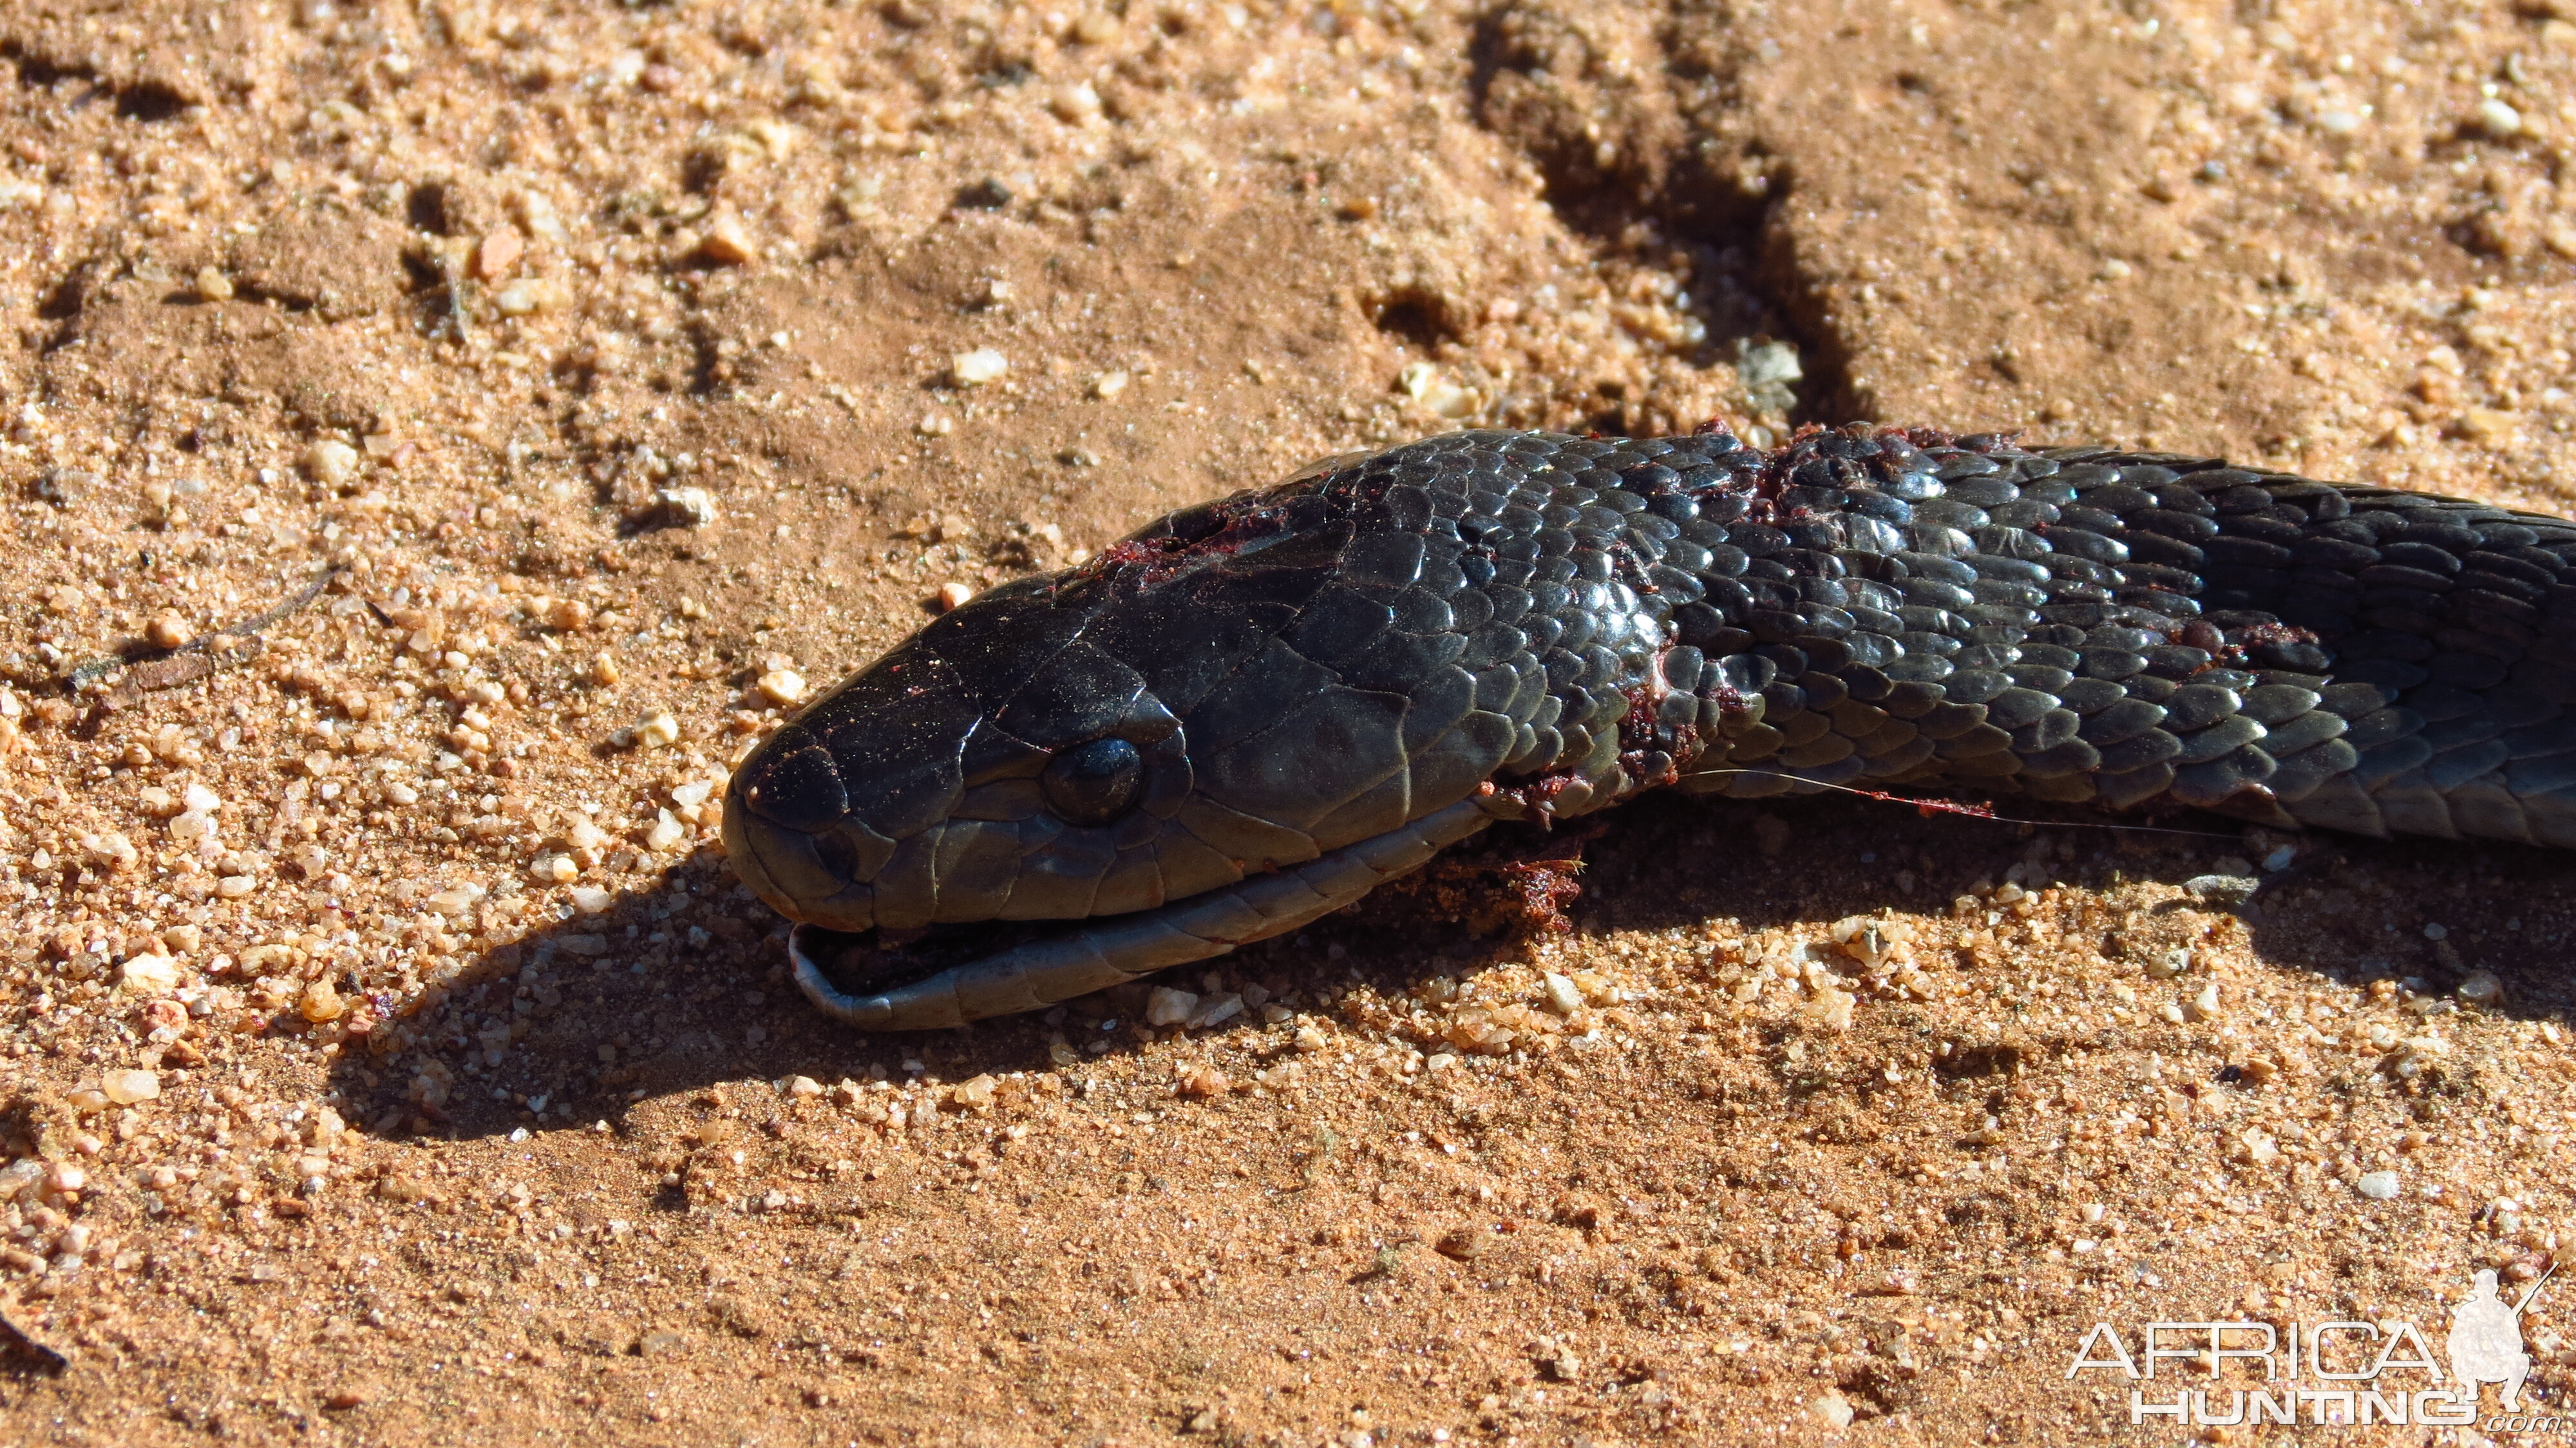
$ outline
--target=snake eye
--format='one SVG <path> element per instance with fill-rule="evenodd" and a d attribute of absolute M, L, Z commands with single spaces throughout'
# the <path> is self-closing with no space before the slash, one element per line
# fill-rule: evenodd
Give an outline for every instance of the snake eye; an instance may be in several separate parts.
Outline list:
<path fill-rule="evenodd" d="M 1136 746 L 1124 739 L 1111 737 L 1094 740 L 1056 755 L 1046 766 L 1041 777 L 1043 792 L 1054 811 L 1069 824 L 1089 826 L 1104 825 L 1122 813 L 1136 797 L 1144 765 Z"/>

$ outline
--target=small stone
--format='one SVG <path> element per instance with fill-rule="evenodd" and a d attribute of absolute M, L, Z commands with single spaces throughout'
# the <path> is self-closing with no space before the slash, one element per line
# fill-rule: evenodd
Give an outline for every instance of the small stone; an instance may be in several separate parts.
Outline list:
<path fill-rule="evenodd" d="M 1114 370 L 1099 375 L 1093 381 L 1090 387 L 1091 396 L 1100 400 L 1110 400 L 1121 394 L 1130 385 L 1130 374 L 1123 370 Z"/>
<path fill-rule="evenodd" d="M 1188 1019 L 1198 1004 L 1199 998 L 1196 994 L 1167 987 L 1153 987 L 1148 997 L 1145 1013 L 1147 1023 L 1158 1028 L 1182 1023 Z"/>
<path fill-rule="evenodd" d="M 1243 1012 L 1245 1005 L 1244 998 L 1238 993 L 1228 992 L 1204 998 L 1183 1024 L 1190 1030 L 1206 1029 L 1221 1023 Z"/>
<path fill-rule="evenodd" d="M 962 1109 L 980 1112 L 989 1111 L 994 1102 L 999 1082 L 987 1072 L 951 1087 L 948 1095 L 952 1103 Z"/>
<path fill-rule="evenodd" d="M 1854 1420 L 1855 1414 L 1853 1404 L 1838 1390 L 1830 1389 L 1810 1402 L 1809 1407 L 1814 1416 L 1832 1428 L 1839 1430 L 1849 1428 Z"/>
<path fill-rule="evenodd" d="M 580 631 L 589 627 L 594 613 L 588 604 L 574 599 L 555 599 L 548 603 L 545 610 L 545 621 L 548 627 L 560 632 Z"/>
<path fill-rule="evenodd" d="M 1209 1065 L 1198 1063 L 1183 1073 L 1178 1088 L 1183 1096 L 1195 1099 L 1205 1099 L 1220 1096 L 1231 1089 L 1231 1081 L 1224 1073 Z"/>
<path fill-rule="evenodd" d="M 572 903 L 583 914 L 599 914 L 605 912 L 615 900 L 610 891 L 596 887 L 576 886 L 569 892 Z"/>
<path fill-rule="evenodd" d="M 356 449 L 341 441 L 326 438 L 314 441 L 306 448 L 302 461 L 304 469 L 314 481 L 333 487 L 344 486 L 355 480 L 362 458 Z"/>
<path fill-rule="evenodd" d="M 2384 1170 L 2364 1174 L 2355 1181 L 2354 1188 L 2357 1194 L 2369 1200 L 2384 1201 L 2394 1199 L 2402 1189 L 2397 1172 Z"/>
<path fill-rule="evenodd" d="M 2145 966 L 2145 973 L 2152 979 L 2170 979 L 2187 972 L 2193 963 L 2193 952 L 2188 948 L 2176 948 L 2157 953 L 2149 958 Z"/>
<path fill-rule="evenodd" d="M 121 1069 L 104 1072 L 101 1079 L 101 1088 L 111 1103 L 126 1106 L 157 1098 L 162 1092 L 157 1072 L 143 1069 Z"/>
<path fill-rule="evenodd" d="M 1456 1227 L 1442 1234 L 1435 1242 L 1435 1250 L 1443 1256 L 1462 1262 L 1470 1261 L 1481 1255 L 1488 1244 L 1487 1234 L 1472 1227 Z"/>
<path fill-rule="evenodd" d="M 674 716 L 666 710 L 657 710 L 644 715 L 633 728 L 634 743 L 643 748 L 661 748 L 676 744 L 680 737 L 680 725 Z"/>
<path fill-rule="evenodd" d="M 960 387 L 974 387 L 997 381 L 1010 369 L 1008 359 L 998 351 L 987 347 L 953 356 L 950 371 L 951 382 Z"/>
<path fill-rule="evenodd" d="M 1570 977 L 1554 972 L 1545 972 L 1543 978 L 1547 1006 L 1560 1015 L 1570 1016 L 1584 1004 L 1580 992 Z"/>
<path fill-rule="evenodd" d="M 127 990 L 150 996 L 165 996 L 176 990 L 178 979 L 178 964 L 170 955 L 157 953 L 142 953 L 129 958 L 120 971 L 120 983 Z"/>
<path fill-rule="evenodd" d="M 809 1076 L 796 1075 L 788 1078 L 785 1088 L 785 1094 L 794 1099 L 811 1099 L 822 1095 L 825 1089 L 819 1082 Z"/>
<path fill-rule="evenodd" d="M 718 511 L 713 496 L 707 489 L 696 487 L 658 488 L 652 512 L 658 520 L 672 525 L 696 528 L 710 525 L 717 519 Z"/>
<path fill-rule="evenodd" d="M 623 668 L 613 654 L 602 652 L 593 659 L 589 672 L 591 680 L 595 685 L 612 686 L 621 681 Z"/>
<path fill-rule="evenodd" d="M 553 884 L 566 884 L 578 876 L 579 868 L 569 856 L 558 852 L 548 852 L 537 857 L 530 867 L 531 877 L 540 883 Z"/>
<path fill-rule="evenodd" d="M 661 809 L 656 822 L 647 829 L 645 842 L 648 848 L 658 853 L 669 852 L 678 846 L 686 837 L 686 828 L 677 821 L 668 809 Z"/>
<path fill-rule="evenodd" d="M 237 874 L 218 877 L 216 891 L 218 897 L 227 900 L 238 900 L 246 897 L 257 889 L 258 882 L 255 876 Z"/>
<path fill-rule="evenodd" d="M 691 253 L 698 260 L 718 265 L 744 265 L 756 259 L 760 251 L 740 219 L 730 214 L 723 214 L 714 219 Z"/>
<path fill-rule="evenodd" d="M 790 669 L 778 669 L 762 674 L 755 685 L 759 692 L 771 705 L 784 707 L 801 702 L 807 691 L 807 681 L 798 673 Z"/>
<path fill-rule="evenodd" d="M 209 302 L 218 302 L 232 299 L 235 294 L 235 288 L 229 276 L 218 268 L 209 266 L 199 270 L 194 276 L 192 286 L 201 300 Z"/>
<path fill-rule="evenodd" d="M 1049 99 L 1049 109 L 1059 120 L 1068 124 L 1079 125 L 1096 119 L 1102 114 L 1102 101 L 1095 88 L 1086 81 L 1058 89 Z"/>
<path fill-rule="evenodd" d="M 327 977 L 310 983 L 303 992 L 298 1005 L 299 1014 L 307 1021 L 318 1024 L 338 1019 L 348 1010 L 348 1004 Z"/>
<path fill-rule="evenodd" d="M 147 626 L 146 637 L 153 646 L 163 649 L 174 649 L 187 642 L 194 634 L 185 619 L 175 613 L 165 611 L 155 616 Z"/>
<path fill-rule="evenodd" d="M 1106 44 L 1118 36 L 1121 22 L 1117 15 L 1103 10 L 1086 11 L 1074 23 L 1072 33 L 1075 40 L 1084 45 Z"/>
<path fill-rule="evenodd" d="M 506 275 L 519 261 L 524 251 L 524 242 L 517 230 L 504 228 L 484 236 L 477 245 L 473 257 L 472 270 L 476 279 L 489 282 Z"/>
<path fill-rule="evenodd" d="M 1329 1038 L 1312 1023 L 1299 1026 L 1293 1038 L 1296 1049 L 1305 1053 L 1316 1053 L 1326 1050 L 1330 1043 Z"/>
<path fill-rule="evenodd" d="M 2437 922 L 2428 924 L 2423 927 L 2422 934 L 2428 941 L 2439 942 L 2445 940 L 2448 936 L 2449 932 L 2446 925 Z"/>
<path fill-rule="evenodd" d="M 915 422 L 914 429 L 917 434 L 926 437 L 946 436 L 954 430 L 955 424 L 954 419 L 942 412 L 934 411 L 926 414 Z"/>
<path fill-rule="evenodd" d="M 2220 996 L 2218 984 L 2210 980 L 2185 1006 L 2185 1015 L 2193 1021 L 2204 1022 L 2216 1019 L 2220 1013 Z"/>
<path fill-rule="evenodd" d="M 963 605 L 974 597 L 974 589 L 961 582 L 952 581 L 941 585 L 934 597 L 935 607 L 942 612 L 950 611 Z"/>
<path fill-rule="evenodd" d="M 2492 139 L 2499 140 L 2509 139 L 2521 133 L 2525 124 L 2522 115 L 2511 105 L 2499 99 L 2490 97 L 2480 103 L 2476 112 L 2476 121 L 2479 128 Z"/>
<path fill-rule="evenodd" d="M 2469 407 L 2456 419 L 2452 430 L 2462 440 L 2482 445 L 2497 445 L 2511 441 L 2518 423 L 2513 412 L 2497 409 Z"/>
<path fill-rule="evenodd" d="M 2470 973 L 2461 980 L 2455 989 L 2459 998 L 2465 1002 L 2479 1006 L 2492 1006 L 2501 1002 L 2505 993 L 2501 980 L 2492 972 L 2479 970 Z"/>

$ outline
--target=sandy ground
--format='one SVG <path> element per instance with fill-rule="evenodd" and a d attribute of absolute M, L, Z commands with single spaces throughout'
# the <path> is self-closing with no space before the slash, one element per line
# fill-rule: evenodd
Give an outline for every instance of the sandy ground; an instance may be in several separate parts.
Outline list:
<path fill-rule="evenodd" d="M 24 1335 L 0 1376 L 0 1436 L 15 1442 L 1147 1443 L 2269 1441 L 2284 1429 L 2131 1421 L 2124 1376 L 2066 1370 L 2097 1321 L 2138 1352 L 2147 1321 L 2417 1324 L 2433 1350 L 2478 1267 L 2522 1294 L 2571 1220 L 2568 864 L 2545 851 L 2454 845 L 1993 823 L 1860 801 L 1630 808 L 1590 844 L 1571 936 L 1472 939 L 1473 888 L 1412 892 L 1170 982 L 1211 1025 L 1147 1027 L 1144 990 L 930 1038 L 860 1037 L 822 1024 L 783 980 L 778 925 L 727 874 L 709 801 L 746 742 L 923 620 L 937 595 L 1064 563 L 1153 515 L 1344 449 L 1476 423 L 1620 429 L 1872 419 L 2144 443 L 2571 511 L 2576 5 L 2256 3 L 1193 4 L 230 4 L 13 0 L 0 24 L 0 868 L 0 1304 Z M 2576 1367 L 2569 1288 L 2552 1282 L 2522 1321 L 2543 1413 Z M 2316 1442 L 2511 1439 L 2480 1427 L 2312 1428 Z M 2148 1397 L 2264 1385 L 2168 1359 Z M 329 581 L 257 636 L 217 633 Z"/>

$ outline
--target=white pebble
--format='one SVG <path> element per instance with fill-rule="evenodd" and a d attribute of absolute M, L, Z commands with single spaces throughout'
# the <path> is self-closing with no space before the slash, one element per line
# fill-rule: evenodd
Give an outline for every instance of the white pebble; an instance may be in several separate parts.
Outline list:
<path fill-rule="evenodd" d="M 315 441 L 306 448 L 302 460 L 303 469 L 316 481 L 331 486 L 345 485 L 354 479 L 360 465 L 360 456 L 356 449 L 341 441 L 326 438 Z"/>
<path fill-rule="evenodd" d="M 1193 1011 L 1184 1023 L 1189 1029 L 1195 1030 L 1209 1028 L 1242 1013 L 1245 1004 L 1242 995 L 1230 992 L 1206 999 Z"/>
<path fill-rule="evenodd" d="M 1149 994 L 1145 1015 L 1147 1023 L 1158 1028 L 1181 1023 L 1187 1020 L 1198 1005 L 1199 998 L 1196 994 L 1167 987 L 1155 987 Z"/>
<path fill-rule="evenodd" d="M 634 727 L 633 738 L 638 745 L 649 748 L 667 747 L 676 743 L 680 736 L 680 727 L 675 717 L 667 711 L 654 711 L 640 719 Z"/>
<path fill-rule="evenodd" d="M 1561 1015 L 1572 1015 L 1583 1003 L 1580 992 L 1570 977 L 1554 972 L 1546 972 L 1543 977 L 1546 999 L 1550 1009 Z"/>
<path fill-rule="evenodd" d="M 214 814 L 222 808 L 222 801 L 212 790 L 200 783 L 191 783 L 186 788 L 182 797 L 185 810 L 208 814 Z"/>
<path fill-rule="evenodd" d="M 718 786 L 710 781 L 694 781 L 674 788 L 671 793 L 674 804 L 682 808 L 694 808 L 704 803 L 709 796 Z"/>
<path fill-rule="evenodd" d="M 801 1099 L 808 1099 L 822 1095 L 825 1089 L 819 1082 L 808 1076 L 798 1075 L 788 1078 L 785 1087 L 785 1094 L 792 1098 Z"/>
<path fill-rule="evenodd" d="M 2194 1021 L 2209 1021 L 2217 1018 L 2220 1012 L 2220 997 L 2218 983 L 2212 981 L 2205 984 L 2200 991 L 2185 1007 L 2187 1016 Z"/>
<path fill-rule="evenodd" d="M 196 843 L 213 835 L 217 829 L 211 815 L 201 811 L 191 810 L 172 818 L 168 828 L 172 841 L 184 844 Z"/>
<path fill-rule="evenodd" d="M 686 836 L 686 829 L 673 816 L 668 809 L 658 811 L 659 816 L 655 823 L 649 827 L 646 836 L 647 847 L 656 852 L 667 852 L 675 848 Z"/>
<path fill-rule="evenodd" d="M 122 967 L 120 981 L 125 989 L 155 996 L 167 995 L 176 989 L 178 978 L 178 965 L 174 958 L 166 954 L 144 953 L 129 958 Z"/>
<path fill-rule="evenodd" d="M 1009 369 L 1008 359 L 998 351 L 988 347 L 953 356 L 950 376 L 957 386 L 966 387 L 983 385 L 1000 379 Z"/>
<path fill-rule="evenodd" d="M 571 899 L 576 908 L 586 914 L 598 914 L 606 911 L 613 902 L 614 897 L 610 891 L 598 887 L 576 886 L 570 892 Z"/>
<path fill-rule="evenodd" d="M 102 1089 L 111 1102 L 122 1106 L 156 1098 L 162 1093 L 157 1073 L 142 1068 L 105 1071 L 102 1078 Z"/>
<path fill-rule="evenodd" d="M 1122 370 L 1105 372 L 1093 380 L 1090 391 L 1093 397 L 1102 400 L 1114 399 L 1126 389 L 1130 382 L 1130 374 Z"/>
<path fill-rule="evenodd" d="M 558 884 L 568 883 L 579 875 L 578 866 L 566 855 L 555 851 L 538 856 L 530 868 L 531 877 L 541 883 Z"/>
<path fill-rule="evenodd" d="M 565 831 L 565 837 L 574 848 L 595 851 L 605 846 L 609 836 L 595 823 L 587 819 L 578 820 Z"/>
<path fill-rule="evenodd" d="M 2364 1198 L 2376 1201 L 2386 1201 L 2395 1198 L 2401 1189 L 2397 1172 L 2384 1170 L 2365 1174 L 2358 1178 L 2354 1185 L 2355 1191 Z"/>
<path fill-rule="evenodd" d="M 964 583 L 952 581 L 941 585 L 935 599 L 938 609 L 943 612 L 962 606 L 974 596 L 972 589 Z"/>
<path fill-rule="evenodd" d="M 807 681 L 797 672 L 787 669 L 776 669 L 759 676 L 756 688 L 772 705 L 786 706 L 801 702 L 807 691 Z"/>
<path fill-rule="evenodd" d="M 717 519 L 717 508 L 712 494 L 706 489 L 697 487 L 659 488 L 655 495 L 656 511 L 667 520 L 687 527 L 705 527 Z"/>
<path fill-rule="evenodd" d="M 2523 117 L 2514 107 L 2499 99 L 2489 98 L 2481 102 L 2477 110 L 2478 125 L 2493 139 L 2504 140 L 2520 134 L 2524 127 Z"/>
<path fill-rule="evenodd" d="M 231 875 L 220 877 L 217 883 L 216 892 L 221 899 L 232 900 L 244 898 L 256 890 L 258 882 L 255 877 L 247 875 Z"/>
<path fill-rule="evenodd" d="M 2462 979 L 2456 988 L 2456 993 L 2462 1000 L 2474 1005 L 2489 1006 L 2500 1002 L 2504 996 L 2504 988 L 2499 978 L 2490 971 L 2478 970 L 2470 973 Z"/>

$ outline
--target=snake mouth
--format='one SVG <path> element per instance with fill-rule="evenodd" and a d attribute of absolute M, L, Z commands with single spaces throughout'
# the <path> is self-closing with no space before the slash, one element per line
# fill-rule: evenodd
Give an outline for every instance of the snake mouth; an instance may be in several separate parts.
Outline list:
<path fill-rule="evenodd" d="M 1150 909 L 1126 914 L 1023 923 L 1002 922 L 936 927 L 893 944 L 883 931 L 846 932 L 807 922 L 790 931 L 789 957 L 798 986 L 819 1009 L 845 1023 L 871 1029 L 930 1029 L 956 1026 L 981 1018 L 1035 1011 L 1163 969 L 1228 953 L 1239 946 L 1288 932 L 1361 897 L 1495 821 L 1484 800 L 1472 798 L 1312 860 Z"/>
<path fill-rule="evenodd" d="M 810 968 L 833 990 L 856 998 L 899 991 L 948 971 L 1076 929 L 1087 922 L 1085 921 L 983 922 L 931 926 L 920 930 L 842 929 L 821 923 L 803 922 L 792 927 L 789 951 L 800 978 Z"/>

